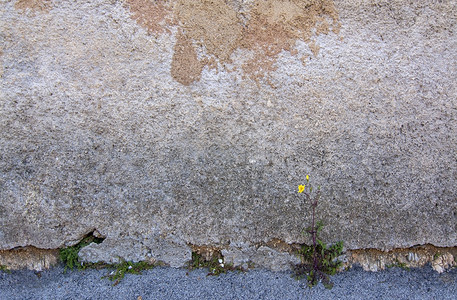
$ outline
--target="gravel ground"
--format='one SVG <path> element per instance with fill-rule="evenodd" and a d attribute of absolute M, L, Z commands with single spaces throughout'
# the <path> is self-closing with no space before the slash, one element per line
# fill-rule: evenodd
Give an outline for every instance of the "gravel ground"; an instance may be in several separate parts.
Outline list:
<path fill-rule="evenodd" d="M 376 273 L 366 272 L 357 267 L 333 276 L 334 288 L 327 291 L 322 285 L 309 289 L 304 281 L 298 281 L 292 278 L 290 272 L 273 272 L 265 270 L 254 270 L 244 273 L 233 272 L 217 276 L 206 276 L 207 271 L 198 269 L 188 273 L 186 269 L 176 269 L 165 267 L 158 267 L 152 270 L 144 271 L 142 275 L 127 275 L 118 285 L 113 286 L 111 281 L 100 278 L 108 273 L 108 269 L 64 272 L 62 266 L 38 273 L 26 270 L 14 271 L 10 273 L 0 272 L 0 299 L 130 299 L 134 300 L 143 299 L 305 299 L 451 299 L 457 300 L 457 268 L 442 274 L 435 273 L 430 267 L 407 270 L 395 268 Z"/>

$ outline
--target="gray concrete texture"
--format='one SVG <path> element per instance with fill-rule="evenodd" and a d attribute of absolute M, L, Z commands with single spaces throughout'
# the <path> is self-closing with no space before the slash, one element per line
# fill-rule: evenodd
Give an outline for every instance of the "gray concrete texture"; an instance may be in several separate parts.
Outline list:
<path fill-rule="evenodd" d="M 310 242 L 301 232 L 311 221 L 310 206 L 296 190 L 308 174 L 313 185 L 321 185 L 322 195 L 316 215 L 325 223 L 321 238 L 328 242 L 344 241 L 346 249 L 374 248 L 384 250 L 428 244 L 443 247 L 457 246 L 457 2 L 453 0 L 436 1 L 302 0 L 215 0 L 211 1 L 87 0 L 83 1 L 9 0 L 0 2 L 0 250 L 31 246 L 47 250 L 73 245 L 90 232 L 106 239 L 100 244 L 91 244 L 80 251 L 85 261 L 160 260 L 178 268 L 190 259 L 191 248 L 205 245 L 221 250 L 226 259 L 241 264 L 249 261 L 274 269 L 284 269 L 295 258 L 270 243 L 276 240 L 286 244 Z"/>

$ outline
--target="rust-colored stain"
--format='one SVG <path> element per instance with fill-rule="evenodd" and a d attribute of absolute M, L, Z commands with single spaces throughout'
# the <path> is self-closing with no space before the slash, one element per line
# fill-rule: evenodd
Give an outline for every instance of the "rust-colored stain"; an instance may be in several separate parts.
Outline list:
<path fill-rule="evenodd" d="M 307 43 L 312 54 L 317 57 L 320 48 L 314 39 L 321 34 L 328 34 L 331 30 L 338 35 L 340 26 L 338 13 L 332 0 L 257 0 L 252 3 L 244 14 L 238 9 L 233 6 L 233 2 L 221 0 L 177 0 L 173 1 L 157 0 L 127 0 L 133 18 L 142 26 L 155 33 L 162 33 L 168 25 L 174 25 L 178 27 L 178 34 L 172 66 L 172 75 L 178 82 L 187 85 L 200 79 L 200 75 L 195 73 L 202 71 L 205 66 L 212 67 L 215 59 L 222 66 L 228 63 L 238 63 L 230 61 L 232 55 L 236 49 L 247 50 L 250 58 L 241 63 L 242 71 L 250 78 L 256 80 L 275 70 L 275 63 L 281 51 L 289 51 L 292 55 L 296 55 L 295 44 L 298 39 Z M 205 52 L 205 57 L 197 58 L 196 47 L 204 46 Z"/>
<path fill-rule="evenodd" d="M 312 38 L 315 35 L 329 32 L 331 27 L 337 33 L 339 26 L 337 12 L 332 0 L 314 1 L 292 0 L 288 1 L 280 0 L 258 0 L 255 4 L 251 11 L 251 18 L 242 40 L 241 48 L 254 51 L 254 57 L 243 64 L 243 70 L 253 79 L 262 77 L 267 73 L 275 70 L 274 64 L 282 50 L 292 52 L 297 40 L 301 40 L 307 43 L 313 54 L 317 56 L 319 49 Z"/>
<path fill-rule="evenodd" d="M 49 0 L 17 0 L 14 6 L 17 9 L 21 10 L 30 9 L 35 11 L 44 12 L 48 12 L 51 6 L 51 1 Z"/>
<path fill-rule="evenodd" d="M 197 53 L 193 45 L 191 40 L 183 34 L 179 32 L 177 39 L 177 41 L 174 47 L 174 51 L 171 68 L 171 73 L 173 77 L 177 81 L 184 85 L 190 85 L 191 83 L 200 79 L 202 70 L 204 66 L 202 62 L 198 60 Z"/>
<path fill-rule="evenodd" d="M 166 1 L 140 0 L 126 0 L 126 4 L 132 13 L 131 17 L 140 25 L 147 29 L 149 31 L 153 33 L 161 33 L 165 31 L 165 26 L 170 24 L 171 19 L 169 19 L 170 13 L 170 8 L 166 5 Z"/>
<path fill-rule="evenodd" d="M 174 9 L 174 14 L 177 23 L 183 31 L 186 36 L 194 41 L 198 44 L 204 45 L 209 56 L 214 56 L 222 62 L 227 62 L 232 54 L 239 46 L 243 36 L 243 28 L 236 11 L 233 9 L 222 0 L 203 0 L 197 1 L 179 0 Z"/>

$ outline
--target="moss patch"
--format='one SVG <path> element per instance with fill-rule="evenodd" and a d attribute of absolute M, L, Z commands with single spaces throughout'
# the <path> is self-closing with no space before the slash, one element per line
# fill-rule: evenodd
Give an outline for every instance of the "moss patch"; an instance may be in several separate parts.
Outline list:
<path fill-rule="evenodd" d="M 6 266 L 2 265 L 0 265 L 0 272 L 2 272 L 11 273 L 11 272 Z"/>
<path fill-rule="evenodd" d="M 105 239 L 94 237 L 92 232 L 84 238 L 77 244 L 73 246 L 67 247 L 59 250 L 59 256 L 61 260 L 65 265 L 65 271 L 69 269 L 73 270 L 74 268 L 83 269 L 85 268 L 85 265 L 80 261 L 79 256 L 79 252 L 83 247 L 87 246 L 92 243 L 100 243 Z"/>
<path fill-rule="evenodd" d="M 124 278 L 125 274 L 133 274 L 140 275 L 142 271 L 154 268 L 156 265 L 145 261 L 135 262 L 121 260 L 121 263 L 113 265 L 104 265 L 112 268 L 116 268 L 111 273 L 101 278 L 107 278 L 114 282 L 113 286 L 117 285 L 120 281 Z"/>

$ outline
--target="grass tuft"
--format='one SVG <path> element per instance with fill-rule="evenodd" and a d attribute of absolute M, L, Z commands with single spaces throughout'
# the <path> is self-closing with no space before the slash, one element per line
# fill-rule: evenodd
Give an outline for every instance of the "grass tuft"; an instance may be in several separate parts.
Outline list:
<path fill-rule="evenodd" d="M 116 269 L 109 274 L 101 278 L 107 278 L 112 281 L 114 281 L 113 286 L 116 286 L 125 276 L 125 274 L 133 274 L 140 275 L 142 271 L 150 269 L 154 269 L 155 265 L 147 262 L 146 261 L 134 262 L 129 261 L 121 260 L 120 264 L 110 265 Z"/>

